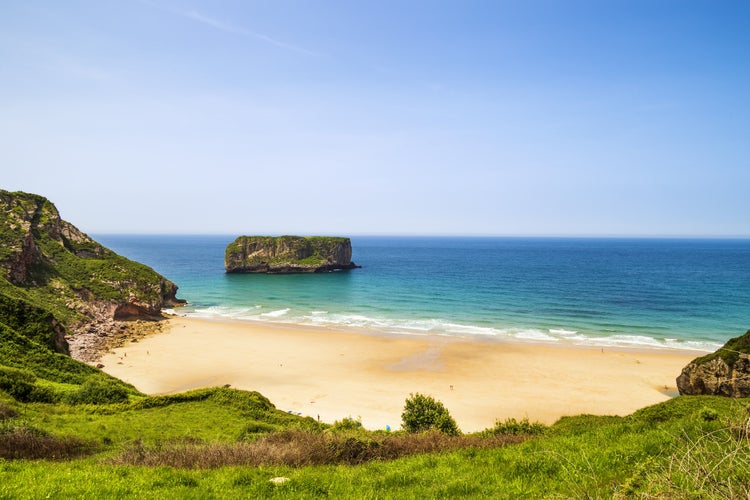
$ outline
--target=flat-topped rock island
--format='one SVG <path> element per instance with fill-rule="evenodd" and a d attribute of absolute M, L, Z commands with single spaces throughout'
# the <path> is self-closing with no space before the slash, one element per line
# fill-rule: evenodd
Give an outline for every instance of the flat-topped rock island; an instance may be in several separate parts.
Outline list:
<path fill-rule="evenodd" d="M 260 273 L 273 274 L 318 273 L 353 269 L 361 267 L 351 261 L 352 248 L 350 239 L 345 237 L 305 236 L 241 236 L 227 246 L 225 254 L 225 268 L 227 273 Z"/>

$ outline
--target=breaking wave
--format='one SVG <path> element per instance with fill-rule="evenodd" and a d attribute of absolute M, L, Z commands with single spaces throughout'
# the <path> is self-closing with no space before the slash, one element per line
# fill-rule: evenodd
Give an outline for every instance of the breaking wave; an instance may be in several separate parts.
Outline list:
<path fill-rule="evenodd" d="M 480 338 L 501 341 L 580 346 L 713 351 L 719 348 L 720 344 L 708 341 L 659 338 L 645 334 L 627 334 L 610 331 L 594 332 L 582 332 L 569 328 L 541 328 L 505 327 L 464 324 L 440 319 L 413 319 L 377 317 L 353 313 L 331 312 L 323 310 L 297 311 L 287 308 L 266 310 L 261 305 L 249 307 L 211 306 L 206 307 L 190 306 L 177 310 L 177 314 L 189 317 L 204 319 L 241 321 L 297 325 L 344 330 L 365 330 L 375 333 L 422 336 L 433 335 L 463 338 Z"/>

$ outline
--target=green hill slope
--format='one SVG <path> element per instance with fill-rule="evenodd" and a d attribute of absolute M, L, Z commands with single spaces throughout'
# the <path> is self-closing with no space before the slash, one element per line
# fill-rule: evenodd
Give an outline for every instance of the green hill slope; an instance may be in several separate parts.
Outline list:
<path fill-rule="evenodd" d="M 54 351 L 90 360 L 106 342 L 106 337 L 128 326 L 120 320 L 158 317 L 162 308 L 180 303 L 175 297 L 177 286 L 148 267 L 120 256 L 102 246 L 61 218 L 55 206 L 46 198 L 28 193 L 0 191 L 0 322 L 23 337 Z M 12 359 L 5 356 L 0 362 L 6 364 Z"/>

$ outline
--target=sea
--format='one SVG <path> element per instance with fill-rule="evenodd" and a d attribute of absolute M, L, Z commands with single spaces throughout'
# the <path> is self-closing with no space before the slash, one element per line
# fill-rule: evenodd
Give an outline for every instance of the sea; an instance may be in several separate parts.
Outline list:
<path fill-rule="evenodd" d="M 650 239 L 486 237 L 400 237 L 366 236 L 352 237 L 353 260 L 361 269 L 319 274 L 277 275 L 224 273 L 223 260 L 225 248 L 236 237 L 232 235 L 100 235 L 93 238 L 117 253 L 146 264 L 179 285 L 178 296 L 189 302 L 176 313 L 197 318 L 299 325 L 412 336 L 434 335 L 513 342 L 648 349 L 677 349 L 712 351 L 750 328 L 750 239 Z"/>

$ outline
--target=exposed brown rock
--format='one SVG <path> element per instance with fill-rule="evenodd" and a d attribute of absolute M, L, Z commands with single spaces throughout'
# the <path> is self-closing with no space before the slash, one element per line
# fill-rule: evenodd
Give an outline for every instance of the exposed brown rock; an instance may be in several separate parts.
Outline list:
<path fill-rule="evenodd" d="M 98 243 L 71 224 L 62 220 L 54 204 L 42 196 L 27 193 L 0 191 L 0 292 L 5 298 L 6 314 L 13 314 L 17 321 L 23 321 L 23 314 L 13 311 L 43 310 L 49 314 L 48 322 L 55 337 L 44 340 L 58 351 L 71 354 L 76 359 L 92 361 L 111 343 L 111 339 L 127 335 L 130 330 L 122 321 L 162 319 L 161 308 L 177 306 L 186 302 L 176 298 L 177 286 L 148 267 L 118 255 Z M 29 298 L 28 306 L 11 306 L 14 302 L 27 304 L 25 296 Z"/>
<path fill-rule="evenodd" d="M 731 339 L 715 353 L 695 359 L 683 369 L 676 382 L 680 394 L 689 395 L 719 395 L 731 397 L 750 397 L 750 346 L 750 330 L 742 336 Z"/>

